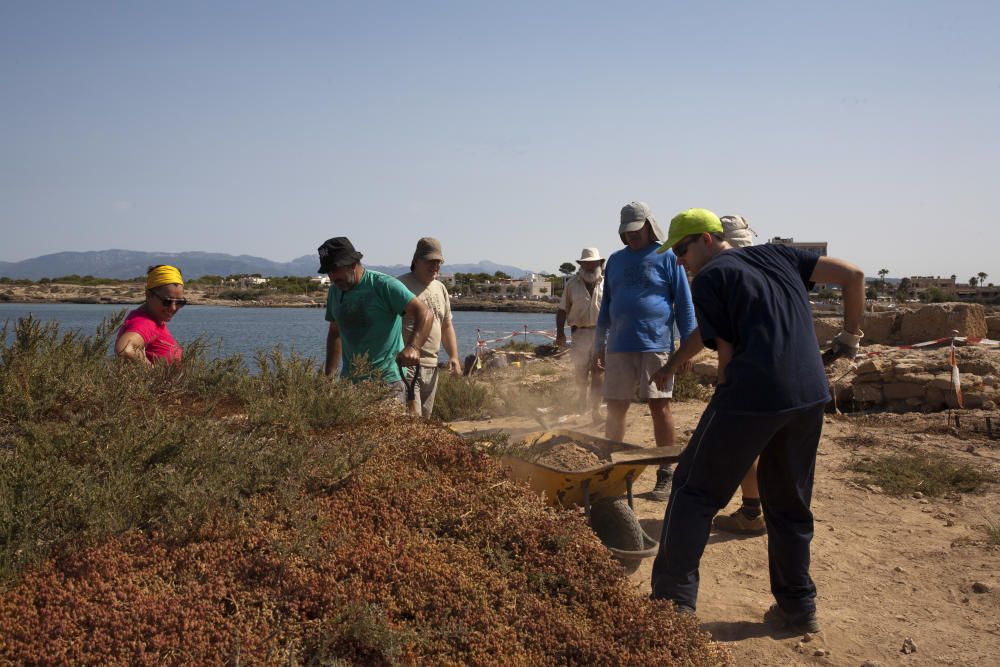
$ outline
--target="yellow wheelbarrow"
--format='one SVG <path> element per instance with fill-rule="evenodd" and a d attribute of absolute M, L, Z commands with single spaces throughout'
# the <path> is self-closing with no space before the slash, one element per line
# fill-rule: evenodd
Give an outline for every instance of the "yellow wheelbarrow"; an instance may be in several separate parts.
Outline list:
<path fill-rule="evenodd" d="M 634 512 L 633 483 L 648 465 L 674 462 L 679 459 L 683 447 L 647 448 L 568 430 L 551 429 L 518 436 L 517 441 L 522 447 L 501 457 L 501 462 L 510 477 L 526 482 L 530 488 L 542 495 L 550 505 L 565 508 L 576 506 L 583 507 L 589 523 L 614 556 L 630 571 L 634 570 L 642 559 L 656 555 L 658 543 L 643 530 Z M 570 444 L 593 455 L 591 466 L 567 470 L 545 458 L 556 446 Z"/>

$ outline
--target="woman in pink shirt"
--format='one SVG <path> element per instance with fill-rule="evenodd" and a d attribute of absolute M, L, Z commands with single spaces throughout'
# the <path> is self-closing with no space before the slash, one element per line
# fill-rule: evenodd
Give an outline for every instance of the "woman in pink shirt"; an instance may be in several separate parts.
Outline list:
<path fill-rule="evenodd" d="M 183 352 L 168 330 L 167 324 L 186 302 L 181 273 L 177 268 L 167 265 L 156 265 L 148 270 L 146 284 L 146 300 L 141 306 L 128 314 L 118 333 L 114 350 L 119 357 L 143 361 L 148 366 L 161 359 L 168 363 L 179 362 Z"/>

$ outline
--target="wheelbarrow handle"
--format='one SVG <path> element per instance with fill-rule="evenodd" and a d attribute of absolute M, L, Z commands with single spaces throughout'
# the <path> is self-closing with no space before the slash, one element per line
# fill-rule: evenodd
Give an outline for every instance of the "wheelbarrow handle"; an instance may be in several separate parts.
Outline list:
<path fill-rule="evenodd" d="M 665 463 L 674 462 L 678 460 L 684 448 L 681 446 L 669 446 L 665 447 L 660 447 L 611 452 L 611 464 L 640 463 Z"/>

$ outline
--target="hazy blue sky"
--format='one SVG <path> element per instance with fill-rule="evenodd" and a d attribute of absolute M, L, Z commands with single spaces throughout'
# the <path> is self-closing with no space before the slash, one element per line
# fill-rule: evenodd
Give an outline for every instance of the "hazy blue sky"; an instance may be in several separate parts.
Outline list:
<path fill-rule="evenodd" d="M 597 245 L 605 255 L 621 246 L 616 234 L 619 207 L 633 198 L 648 201 L 665 227 L 673 213 L 694 205 L 747 216 L 761 240 L 776 235 L 829 242 L 831 252 L 874 272 L 969 276 L 983 270 L 1000 284 L 1000 2 L 937 1 L 628 3 L 546 2 L 66 2 L 0 1 L 0 260 L 18 260 L 67 249 L 203 250 L 256 255 L 283 261 L 312 252 L 327 237 L 347 234 L 372 264 L 407 263 L 419 235 L 439 236 L 449 262 L 488 260 L 551 272 L 586 246 Z"/>

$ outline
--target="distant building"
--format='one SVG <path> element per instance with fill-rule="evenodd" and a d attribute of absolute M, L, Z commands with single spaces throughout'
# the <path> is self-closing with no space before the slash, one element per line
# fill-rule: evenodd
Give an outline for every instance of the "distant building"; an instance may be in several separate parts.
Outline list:
<path fill-rule="evenodd" d="M 455 279 L 454 275 L 450 274 L 439 274 L 437 278 L 443 284 L 450 289 L 454 287 L 455 283 Z"/>
<path fill-rule="evenodd" d="M 828 242 L 797 242 L 792 238 L 774 237 L 767 242 L 778 245 L 783 245 L 798 248 L 815 253 L 821 256 L 828 256 Z"/>
<path fill-rule="evenodd" d="M 310 283 L 316 283 L 322 286 L 330 286 L 331 281 L 328 275 L 321 275 L 310 278 Z"/>
<path fill-rule="evenodd" d="M 516 298 L 539 299 L 551 296 L 551 285 L 548 278 L 531 273 L 527 279 L 498 279 L 473 285 L 473 289 L 476 293 L 499 298 Z"/>
<path fill-rule="evenodd" d="M 774 237 L 768 241 L 768 243 L 787 246 L 797 248 L 823 256 L 828 256 L 828 242 L 797 242 L 791 237 L 786 238 L 780 237 Z M 813 289 L 814 293 L 839 290 L 839 286 L 832 284 L 816 284 Z"/>
<path fill-rule="evenodd" d="M 933 288 L 939 290 L 945 294 L 950 295 L 955 295 L 957 287 L 956 278 L 954 275 L 948 278 L 924 276 L 912 276 L 909 278 L 910 284 L 910 288 L 917 296 Z"/>

